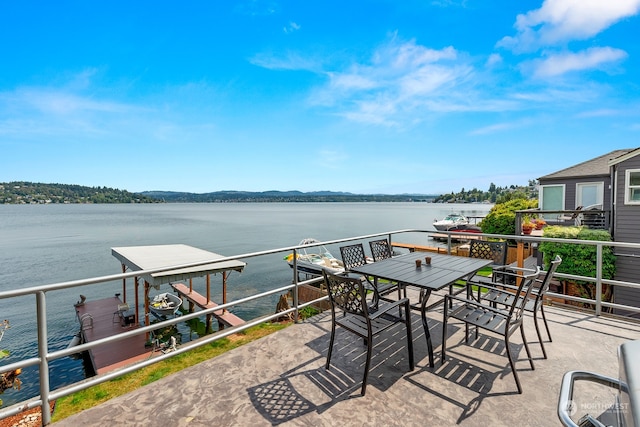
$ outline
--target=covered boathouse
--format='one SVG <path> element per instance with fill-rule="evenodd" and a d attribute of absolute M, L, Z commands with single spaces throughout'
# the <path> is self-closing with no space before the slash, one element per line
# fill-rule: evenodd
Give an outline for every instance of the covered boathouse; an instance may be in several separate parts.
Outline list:
<path fill-rule="evenodd" d="M 83 342 L 90 342 L 126 332 L 142 324 L 150 326 L 149 291 L 151 287 L 157 288 L 163 284 L 170 284 L 181 297 L 189 302 L 189 311 L 193 312 L 196 306 L 204 309 L 218 306 L 211 298 L 211 274 L 222 273 L 222 304 L 226 303 L 227 278 L 232 271 L 242 272 L 247 263 L 237 260 L 215 261 L 225 256 L 183 244 L 122 247 L 112 248 L 112 255 L 121 262 L 122 272 L 153 271 L 176 267 L 172 270 L 143 274 L 134 277 L 134 295 L 127 295 L 127 280 L 123 279 L 121 294 L 107 299 L 78 303 L 75 307 L 80 324 Z M 89 351 L 89 358 L 95 373 L 105 373 L 133 362 L 147 358 L 152 350 L 145 346 L 148 338 L 143 334 L 96 347 Z M 226 310 L 221 310 L 207 317 L 207 329 L 210 333 L 210 324 L 213 316 L 218 320 L 220 328 L 242 324 L 243 320 Z M 191 278 L 206 277 L 206 295 L 201 295 L 192 289 Z M 143 283 L 143 300 L 139 296 L 139 284 Z M 177 282 L 185 281 L 188 285 Z"/>

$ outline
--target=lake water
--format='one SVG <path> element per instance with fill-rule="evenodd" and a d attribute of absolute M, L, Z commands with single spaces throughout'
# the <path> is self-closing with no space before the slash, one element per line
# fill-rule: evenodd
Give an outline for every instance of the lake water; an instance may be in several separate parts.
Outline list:
<path fill-rule="evenodd" d="M 321 240 L 330 240 L 402 229 L 418 229 L 433 230 L 432 221 L 455 211 L 471 216 L 485 216 L 492 205 L 474 204 L 450 205 L 423 203 L 232 203 L 226 204 L 64 205 L 0 205 L 0 291 L 121 273 L 120 263 L 111 254 L 111 247 L 182 243 L 228 256 L 296 245 L 302 238 L 311 237 Z M 49 345 L 51 350 L 64 349 L 79 327 L 73 307 L 81 292 L 90 300 L 110 297 L 121 290 L 121 281 L 54 292 L 47 294 Z M 11 326 L 0 343 L 0 348 L 9 350 L 11 355 L 0 363 L 5 364 L 37 355 L 34 296 L 0 301 L 0 319 L 9 319 Z M 280 254 L 248 259 L 244 273 L 232 273 L 229 279 L 227 295 L 230 301 L 291 283 L 292 273 Z M 82 361 L 65 358 L 51 363 L 51 387 L 55 388 L 81 380 L 86 376 Z M 38 395 L 38 374 L 36 368 L 26 368 L 21 376 L 23 386 L 21 391 L 8 390 L 1 396 L 5 406 Z M 274 312 L 278 299 L 274 298 L 235 308 L 233 312 L 242 318 L 250 318 Z M 212 278 L 212 298 L 220 302 L 221 288 L 219 275 Z M 434 245 L 423 237 L 407 235 L 401 241 Z M 329 248 L 335 255 L 339 255 L 338 248 Z M 166 284 L 163 292 L 171 289 Z"/>

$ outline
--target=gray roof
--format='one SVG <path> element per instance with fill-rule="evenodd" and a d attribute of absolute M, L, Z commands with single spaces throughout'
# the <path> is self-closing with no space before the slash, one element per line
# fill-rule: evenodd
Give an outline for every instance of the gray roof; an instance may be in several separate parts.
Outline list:
<path fill-rule="evenodd" d="M 230 260 L 219 262 L 214 261 L 225 256 L 183 244 L 168 245 L 138 246 L 112 248 L 112 255 L 119 260 L 131 271 L 154 270 L 170 267 L 179 267 L 192 264 L 203 263 L 201 265 L 148 274 L 141 276 L 152 285 L 159 285 L 220 272 L 234 270 L 241 272 L 247 263 L 236 260 Z"/>
<path fill-rule="evenodd" d="M 538 180 L 543 180 L 565 178 L 572 178 L 594 176 L 608 176 L 610 172 L 609 162 L 613 159 L 617 158 L 635 150 L 636 149 L 623 149 L 619 150 L 616 150 L 598 157 L 558 171 L 541 177 Z"/>

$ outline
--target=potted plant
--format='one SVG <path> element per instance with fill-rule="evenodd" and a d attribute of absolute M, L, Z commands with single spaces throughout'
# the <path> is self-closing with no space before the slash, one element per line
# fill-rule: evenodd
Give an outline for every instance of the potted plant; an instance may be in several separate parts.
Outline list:
<path fill-rule="evenodd" d="M 527 234 L 525 235 L 531 234 L 531 231 L 536 228 L 536 226 L 531 220 L 530 216 L 526 215 L 524 217 L 523 215 L 522 230 L 523 234 Z"/>
<path fill-rule="evenodd" d="M 535 228 L 536 230 L 540 230 L 547 224 L 545 220 L 542 218 L 537 218 L 535 221 Z"/>

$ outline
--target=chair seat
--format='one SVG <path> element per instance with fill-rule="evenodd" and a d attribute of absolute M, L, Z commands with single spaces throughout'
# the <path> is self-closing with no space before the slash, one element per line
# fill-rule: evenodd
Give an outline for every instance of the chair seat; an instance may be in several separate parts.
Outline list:
<path fill-rule="evenodd" d="M 492 289 L 484 295 L 483 294 L 482 299 L 491 302 L 499 304 L 507 305 L 511 305 L 513 303 L 514 295 L 510 292 L 503 290 Z M 536 306 L 535 296 L 531 293 L 534 298 L 529 298 L 524 306 L 524 310 L 528 312 L 532 312 L 535 310 Z"/>
<path fill-rule="evenodd" d="M 469 304 L 462 304 L 449 313 L 449 316 L 472 325 L 503 335 L 506 333 L 506 329 L 508 325 L 507 316 L 502 314 L 486 310 L 480 307 Z"/>
<path fill-rule="evenodd" d="M 336 318 L 336 323 L 346 329 L 361 336 L 366 337 L 368 333 L 368 326 L 365 318 L 358 315 L 348 314 L 343 317 Z M 385 314 L 377 318 L 369 320 L 371 321 L 372 336 L 387 329 L 398 323 L 398 317 L 389 314 Z"/>

